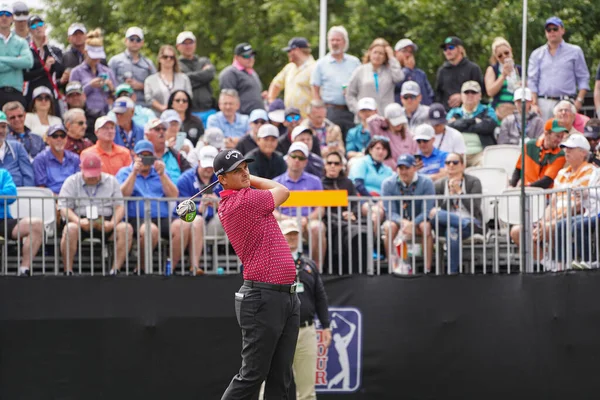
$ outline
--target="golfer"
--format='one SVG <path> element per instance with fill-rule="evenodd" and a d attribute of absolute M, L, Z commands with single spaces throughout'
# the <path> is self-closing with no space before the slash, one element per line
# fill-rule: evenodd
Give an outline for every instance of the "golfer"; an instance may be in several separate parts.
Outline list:
<path fill-rule="evenodd" d="M 213 164 L 215 172 L 223 188 L 218 213 L 224 229 L 236 253 L 243 265 L 244 284 L 235 295 L 235 312 L 242 334 L 242 366 L 223 395 L 222 400 L 257 398 L 262 381 L 266 381 L 265 399 L 288 399 L 288 389 L 292 376 L 292 364 L 299 330 L 300 316 L 300 306 L 296 291 L 295 279 L 296 275 L 295 264 L 288 245 L 273 214 L 274 209 L 282 204 L 289 196 L 289 190 L 280 183 L 250 175 L 247 164 L 253 160 L 247 159 L 237 150 L 224 150 L 217 155 Z"/>

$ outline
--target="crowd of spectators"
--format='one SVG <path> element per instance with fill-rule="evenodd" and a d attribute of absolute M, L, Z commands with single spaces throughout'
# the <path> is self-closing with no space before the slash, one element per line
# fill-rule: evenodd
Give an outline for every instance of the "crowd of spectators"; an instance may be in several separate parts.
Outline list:
<path fill-rule="evenodd" d="M 484 148 L 498 144 L 517 144 L 526 137 L 526 185 L 542 187 L 577 185 L 562 147 L 585 149 L 584 137 L 595 183 L 600 122 L 580 113 L 591 79 L 582 49 L 563 40 L 565 28 L 560 18 L 552 17 L 545 21 L 547 43 L 531 52 L 526 85 L 521 79 L 522 67 L 515 62 L 510 43 L 501 37 L 492 41 L 490 62 L 485 71 L 469 59 L 462 39 L 450 35 L 439 45 L 444 61 L 439 67 L 433 86 L 417 64 L 419 46 L 409 38 L 402 38 L 393 46 L 384 38 L 375 38 L 361 59 L 348 53 L 349 35 L 343 26 L 332 26 L 327 35 L 329 54 L 315 61 L 308 39 L 294 36 L 282 50 L 289 61 L 267 86 L 253 66 L 258 55 L 250 43 L 240 43 L 232 50 L 232 64 L 218 73 L 209 58 L 196 55 L 197 39 L 193 32 L 183 31 L 158 50 L 156 62 L 142 55 L 145 35 L 140 27 L 128 27 L 124 33 L 122 52 L 109 57 L 104 50 L 102 32 L 74 22 L 68 29 L 69 47 L 64 51 L 49 44 L 44 18 L 30 14 L 25 3 L 0 4 L 0 164 L 4 195 L 15 193 L 14 187 L 37 186 L 49 188 L 54 194 L 88 198 L 88 206 L 63 200 L 58 205 L 63 218 L 61 249 L 66 273 L 71 275 L 74 252 L 82 233 L 101 232 L 116 240 L 119 251 L 110 273 L 117 274 L 133 239 L 142 245 L 138 270 L 144 271 L 144 245 L 156 246 L 160 238 L 170 238 L 175 249 L 187 249 L 190 269 L 197 272 L 202 249 L 197 246 L 208 228 L 222 234 L 213 203 L 202 204 L 197 223 L 183 224 L 170 213 L 166 202 L 151 205 L 150 220 L 145 220 L 144 201 L 120 201 L 124 197 L 188 197 L 214 180 L 211 163 L 217 151 L 233 147 L 255 159 L 250 167 L 253 174 L 278 181 L 295 191 L 342 188 L 371 200 L 345 214 L 347 222 L 371 213 L 377 229 L 381 226 L 384 238 L 408 233 L 422 235 L 426 251 L 426 269 L 431 265 L 431 226 L 445 221 L 441 234 L 452 238 L 482 224 L 479 204 L 446 201 L 439 209 L 420 202 L 400 210 L 398 204 L 377 202 L 376 197 L 390 195 L 453 195 L 481 193 L 481 181 L 463 172 L 466 167 L 480 165 Z M 323 208 L 301 208 L 301 231 L 312 237 L 309 252 L 321 266 L 328 248 Z M 15 221 L 3 214 L 9 222 L 4 236 L 24 241 L 34 256 L 43 237 L 37 220 Z M 94 205 L 91 197 L 113 197 L 111 207 Z M 28 275 L 31 261 L 23 251 L 20 274 Z M 593 95 L 600 113 L 600 67 Z M 280 218 L 297 218 L 296 210 L 282 208 Z M 173 268 L 182 259 L 180 251 L 172 251 Z M 510 183 L 515 186 L 520 179 L 520 163 Z M 216 78 L 221 91 L 215 97 L 212 88 Z M 512 236 L 518 244 L 518 227 L 514 227 Z M 527 125 L 521 126 L 524 105 Z M 455 215 L 470 216 L 457 223 Z M 386 239 L 385 258 L 391 253 Z M 453 272 L 459 261 L 452 258 Z M 215 199 L 216 189 L 206 197 Z M 449 239 L 454 249 L 457 240 Z"/>

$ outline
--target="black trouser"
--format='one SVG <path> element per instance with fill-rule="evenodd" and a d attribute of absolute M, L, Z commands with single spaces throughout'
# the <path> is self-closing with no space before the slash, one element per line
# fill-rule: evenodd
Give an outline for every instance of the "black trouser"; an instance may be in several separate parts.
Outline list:
<path fill-rule="evenodd" d="M 333 107 L 329 106 L 331 107 L 327 107 L 327 118 L 332 122 L 338 125 L 341 130 L 345 142 L 348 130 L 354 127 L 356 124 L 354 121 L 355 115 L 346 108 Z"/>
<path fill-rule="evenodd" d="M 240 399 L 257 399 L 262 382 L 266 380 L 265 395 L 265 400 L 288 400 L 288 389 L 293 375 L 292 367 L 299 329 L 300 315 L 300 303 L 296 293 L 282 292 L 264 288 L 248 287 L 245 283 L 236 294 L 235 301 L 236 316 L 242 332 L 242 365 L 237 375 L 235 375 L 221 400 Z"/>

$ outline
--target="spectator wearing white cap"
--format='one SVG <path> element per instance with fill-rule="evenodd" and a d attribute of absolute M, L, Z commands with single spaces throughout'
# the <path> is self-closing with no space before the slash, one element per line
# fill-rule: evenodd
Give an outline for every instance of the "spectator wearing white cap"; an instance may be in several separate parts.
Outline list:
<path fill-rule="evenodd" d="M 377 105 L 374 99 L 369 97 L 366 97 L 359 99 L 357 108 L 359 109 L 357 114 L 360 120 L 359 124 L 349 130 L 346 137 L 346 156 L 349 160 L 355 157 L 361 157 L 365 155 L 364 152 L 371 138 L 368 128 L 367 119 L 373 115 L 377 114 Z"/>
<path fill-rule="evenodd" d="M 25 120 L 25 125 L 34 133 L 41 137 L 43 137 L 49 126 L 53 125 L 62 124 L 61 120 L 56 114 L 57 103 L 55 101 L 52 90 L 45 86 L 40 86 L 35 89 L 31 95 L 31 100 Z"/>
<path fill-rule="evenodd" d="M 429 107 L 428 123 L 433 126 L 435 133 L 435 139 L 434 143 L 435 147 L 448 153 L 457 153 L 464 157 L 466 153 L 466 148 L 465 141 L 461 133 L 457 130 L 451 127 L 447 126 L 446 111 L 444 107 L 441 103 L 434 103 Z"/>
<path fill-rule="evenodd" d="M 218 128 L 207 128 L 204 132 L 204 134 L 197 143 L 195 147 L 191 152 L 187 154 L 187 159 L 189 163 L 193 165 L 198 163 L 199 159 L 199 153 L 201 149 L 205 146 L 211 146 L 215 147 L 219 151 L 224 148 L 224 136 L 222 130 Z"/>
<path fill-rule="evenodd" d="M 314 137 L 314 132 L 311 128 L 301 125 L 294 128 L 291 135 L 292 145 L 296 142 L 301 142 L 305 144 L 310 150 L 312 148 L 315 136 Z M 324 171 L 324 164 L 323 160 L 321 156 L 309 150 L 308 159 L 309 157 L 308 162 L 305 169 L 307 173 L 314 175 L 320 178 L 322 178 Z"/>
<path fill-rule="evenodd" d="M 400 100 L 407 118 L 409 127 L 412 131 L 417 126 L 427 122 L 428 118 L 429 106 L 421 104 L 422 100 L 421 90 L 418 84 L 413 81 L 405 81 L 402 87 L 400 95 Z"/>
<path fill-rule="evenodd" d="M 66 69 L 65 73 L 68 77 L 70 70 L 81 64 L 84 60 L 85 48 L 85 43 L 87 31 L 85 25 L 78 23 L 74 23 L 69 26 L 67 31 L 69 46 L 63 55 L 63 64 Z"/>
<path fill-rule="evenodd" d="M 81 152 L 81 159 L 88 152 L 96 153 L 100 158 L 102 162 L 102 171 L 111 175 L 116 175 L 121 168 L 131 164 L 132 158 L 130 150 L 114 143 L 115 135 L 115 121 L 105 116 L 98 118 L 95 123 L 94 129 L 97 137 L 97 141 L 94 146 L 89 147 Z"/>
<path fill-rule="evenodd" d="M 419 173 L 429 176 L 433 182 L 446 176 L 445 163 L 448 153 L 439 149 L 434 146 L 435 136 L 434 128 L 428 124 L 423 124 L 416 127 L 414 131 L 414 138 L 420 150 L 415 154 L 416 166 Z"/>
<path fill-rule="evenodd" d="M 253 68 L 255 62 L 256 52 L 249 43 L 241 43 L 235 46 L 234 52 L 233 63 L 224 69 L 219 75 L 219 83 L 220 89 L 234 89 L 238 92 L 240 99 L 240 112 L 247 115 L 254 110 L 265 108 L 263 99 L 267 97 L 267 92 L 263 90 L 263 85 L 258 74 Z"/>
<path fill-rule="evenodd" d="M 186 157 L 174 148 L 174 142 L 168 143 L 166 133 L 170 123 L 158 118 L 148 122 L 144 128 L 144 135 L 146 140 L 153 144 L 155 154 L 156 158 L 164 163 L 166 172 L 173 183 L 176 184 L 182 172 L 188 170 L 191 166 Z"/>
<path fill-rule="evenodd" d="M 327 108 L 327 118 L 335 124 L 339 126 L 344 137 L 349 129 L 353 128 L 354 122 L 354 115 L 347 107 L 345 96 L 345 90 L 353 73 L 360 65 L 360 60 L 356 57 L 347 53 L 349 46 L 348 31 L 342 26 L 332 26 L 329 30 L 327 36 L 327 40 L 329 52 L 317 61 L 311 76 L 312 94 L 314 100 L 320 100 L 324 102 Z"/>
<path fill-rule="evenodd" d="M 248 164 L 249 171 L 253 175 L 268 179 L 272 179 L 284 173 L 287 169 L 287 165 L 281 153 L 276 150 L 278 142 L 278 129 L 274 126 L 270 124 L 264 124 L 259 129 L 257 135 L 257 148 L 246 154 L 247 157 L 254 159 L 254 162 Z"/>
<path fill-rule="evenodd" d="M 115 114 L 116 120 L 116 133 L 114 142 L 118 145 L 123 146 L 131 151 L 135 148 L 135 143 L 144 138 L 144 127 L 136 124 L 133 120 L 135 104 L 131 98 L 127 97 L 118 97 L 113 104 L 112 112 Z"/>
<path fill-rule="evenodd" d="M 144 83 L 147 77 L 156 73 L 156 69 L 152 61 L 141 54 L 141 50 L 144 44 L 144 34 L 142 29 L 138 27 L 131 27 L 126 30 L 124 42 L 126 47 L 125 51 L 116 55 L 109 60 L 108 65 L 111 69 L 118 84 L 127 83 L 136 91 L 137 103 L 143 106 L 147 106 L 144 96 Z"/>
<path fill-rule="evenodd" d="M 183 90 L 188 93 L 192 93 L 192 87 L 189 79 L 187 75 L 181 72 L 178 59 L 176 57 L 176 52 L 174 47 L 170 45 L 162 45 L 159 50 L 158 55 L 158 72 L 146 78 L 144 82 L 144 94 L 146 103 L 154 110 L 157 116 L 168 108 L 168 100 L 171 94 L 178 90 Z"/>
<path fill-rule="evenodd" d="M 254 110 L 250 113 L 249 120 L 249 131 L 240 139 L 235 148 L 243 154 L 246 154 L 257 147 L 257 134 L 260 127 L 265 124 L 269 122 L 267 113 L 263 108 Z"/>
<path fill-rule="evenodd" d="M 503 119 L 500 128 L 500 133 L 498 139 L 498 144 L 519 144 L 523 135 L 522 130 L 522 113 L 523 100 L 525 100 L 526 114 L 527 122 L 525 136 L 532 139 L 536 139 L 544 132 L 544 122 L 538 114 L 532 110 L 532 94 L 529 88 L 517 88 L 514 93 L 514 97 L 515 111 L 507 116 Z"/>
<path fill-rule="evenodd" d="M 180 116 L 175 110 L 168 109 L 162 113 L 160 119 L 167 124 L 167 129 L 165 137 L 167 143 L 167 147 L 172 148 L 186 157 L 194 147 L 194 146 L 185 133 L 181 131 L 182 123 Z"/>
<path fill-rule="evenodd" d="M 328 112 L 325 103 L 319 100 L 312 100 L 309 106 L 308 115 L 301 123 L 301 125 L 306 126 L 312 129 L 315 136 L 319 139 L 320 145 L 320 156 L 325 157 L 329 152 L 334 151 L 340 152 L 341 154 L 345 154 L 344 138 L 340 127 L 325 117 Z"/>
<path fill-rule="evenodd" d="M 3 60 L 0 75 L 0 107 L 9 102 L 14 101 L 18 101 L 24 106 L 28 106 L 22 93 L 23 87 L 23 71 L 32 67 L 33 63 L 32 55 L 28 45 L 24 39 L 17 35 L 12 34 L 11 27 L 13 20 L 13 8 L 3 1 L 0 5 L 0 35 L 3 39 L 2 54 Z"/>
<path fill-rule="evenodd" d="M 179 60 L 181 71 L 186 74 L 191 82 L 192 89 L 189 93 L 193 99 L 192 104 L 190 104 L 192 113 L 202 120 L 204 126 L 207 126 L 207 118 L 216 112 L 211 83 L 216 74 L 216 70 L 208 57 L 199 57 L 195 54 L 196 50 L 196 37 L 191 31 L 184 31 L 179 34 L 176 39 L 176 46 L 180 56 Z"/>
<path fill-rule="evenodd" d="M 434 93 L 432 86 L 430 84 L 424 71 L 416 67 L 416 65 L 414 53 L 418 50 L 418 47 L 411 39 L 405 38 L 398 41 L 394 47 L 396 58 L 400 64 L 403 72 L 405 76 L 403 81 L 396 83 L 395 90 L 395 101 L 400 103 L 402 94 L 401 93 L 403 84 L 410 81 L 417 83 L 420 89 L 420 92 L 422 96 L 421 103 L 424 105 L 429 105 L 433 103 Z"/>
<path fill-rule="evenodd" d="M 31 38 L 30 37 L 30 32 L 28 23 L 29 15 L 29 8 L 23 1 L 17 1 L 12 4 L 12 8 L 14 24 L 14 33 L 24 39 L 29 43 Z"/>
<path fill-rule="evenodd" d="M 157 118 L 155 114 L 150 108 L 146 107 L 136 104 L 137 96 L 135 92 L 129 84 L 125 83 L 119 85 L 115 88 L 114 95 L 116 98 L 125 97 L 129 98 L 133 101 L 134 107 L 133 122 L 138 126 L 144 127 L 147 122 L 151 119 Z M 116 120 L 116 114 L 111 110 L 107 115 L 112 118 Z"/>

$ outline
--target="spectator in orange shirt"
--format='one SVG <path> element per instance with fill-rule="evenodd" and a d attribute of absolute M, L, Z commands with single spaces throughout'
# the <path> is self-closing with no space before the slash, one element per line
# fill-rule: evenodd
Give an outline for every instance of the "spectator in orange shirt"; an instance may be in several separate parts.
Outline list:
<path fill-rule="evenodd" d="M 116 132 L 115 126 L 115 122 L 105 115 L 97 119 L 95 123 L 95 133 L 97 137 L 97 141 L 95 145 L 83 150 L 81 156 L 89 152 L 93 152 L 99 155 L 102 161 L 102 171 L 111 175 L 116 176 L 117 172 L 123 167 L 131 165 L 132 160 L 130 151 L 125 147 L 115 144 L 114 140 Z"/>

